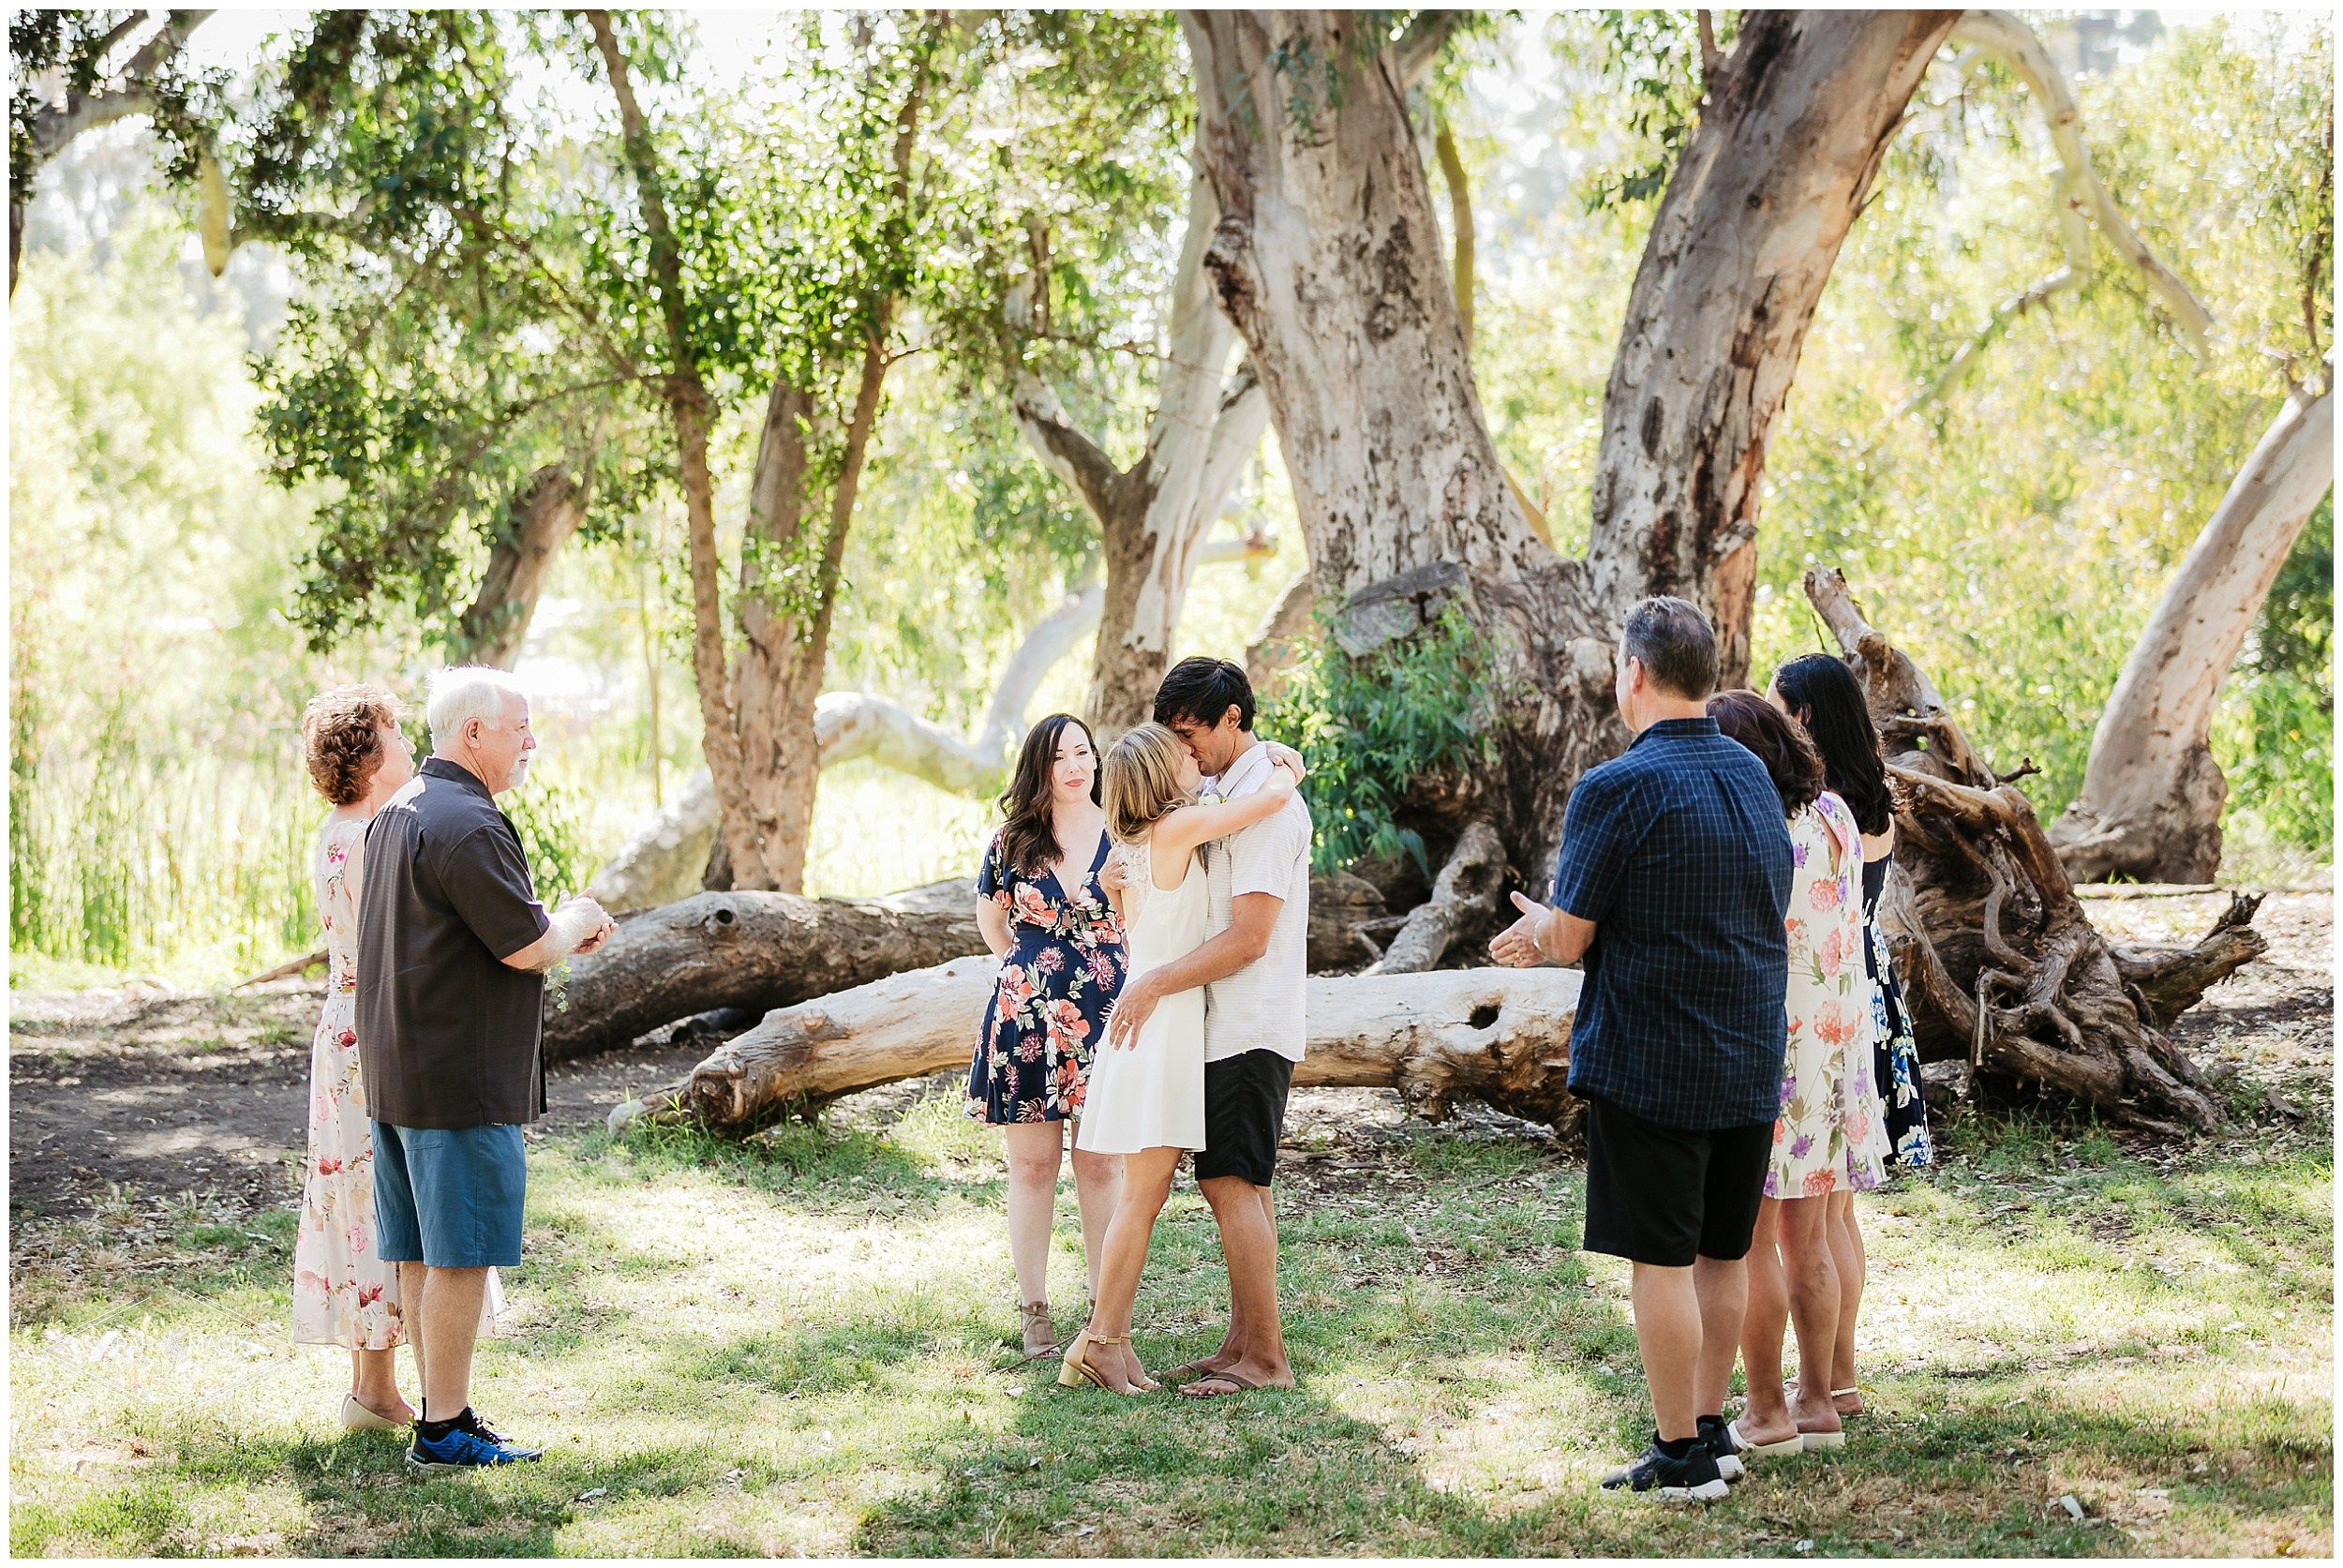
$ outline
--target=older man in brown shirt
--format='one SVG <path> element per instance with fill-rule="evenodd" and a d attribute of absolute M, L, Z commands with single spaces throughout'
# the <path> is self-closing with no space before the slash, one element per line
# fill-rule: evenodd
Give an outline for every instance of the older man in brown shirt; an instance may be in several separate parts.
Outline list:
<path fill-rule="evenodd" d="M 357 1034 L 373 1125 L 379 1256 L 398 1263 L 403 1308 L 423 1383 L 423 1405 L 407 1461 L 419 1469 L 472 1468 L 542 1456 L 488 1430 L 468 1403 L 471 1360 L 489 1269 L 519 1262 L 526 1170 L 521 1127 L 545 1109 L 541 1039 L 543 972 L 569 954 L 592 951 L 616 927 L 591 899 L 575 899 L 549 918 L 536 898 L 518 834 L 492 799 L 523 781 L 535 748 L 526 697 L 504 671 L 464 666 L 435 677 L 427 708 L 435 752 L 368 828 L 359 919 Z"/>

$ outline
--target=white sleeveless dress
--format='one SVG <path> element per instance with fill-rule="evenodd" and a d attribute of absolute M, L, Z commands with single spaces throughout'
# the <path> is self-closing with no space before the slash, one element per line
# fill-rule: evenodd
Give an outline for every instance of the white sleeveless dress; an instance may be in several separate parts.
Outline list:
<path fill-rule="evenodd" d="M 1156 1147 L 1203 1149 L 1204 991 L 1200 986 L 1164 997 L 1150 1016 L 1131 1049 L 1116 1049 L 1101 1041 L 1095 1053 L 1076 1147 L 1099 1154 L 1127 1154 Z M 1123 846 L 1127 874 L 1123 901 L 1126 917 L 1127 967 L 1125 984 L 1151 969 L 1186 956 L 1205 940 L 1209 895 L 1201 854 L 1191 859 L 1179 888 L 1167 890 L 1154 884 L 1149 844 Z"/>

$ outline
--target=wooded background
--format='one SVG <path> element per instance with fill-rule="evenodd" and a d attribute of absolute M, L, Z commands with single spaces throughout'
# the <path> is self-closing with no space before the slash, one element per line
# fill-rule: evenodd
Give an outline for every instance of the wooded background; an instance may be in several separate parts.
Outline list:
<path fill-rule="evenodd" d="M 1878 630 L 1929 698 L 1877 708 L 1893 754 L 1931 724 L 1948 783 L 2024 804 L 1967 808 L 1985 841 L 1910 877 L 1952 970 L 1942 1029 L 2063 1038 L 2080 971 L 2142 1031 L 2166 1023 L 2048 879 L 2282 880 L 2332 853 L 2332 31 L 2315 15 L 2160 22 L 2156 13 L 878 13 L 792 16 L 321 11 L 304 21 L 119 11 L 22 13 L 12 24 L 11 932 L 19 978 L 236 978 L 314 946 L 296 714 L 317 688 L 476 658 L 515 666 L 535 689 L 545 759 L 509 802 L 548 894 L 587 886 L 631 906 L 716 889 L 871 896 L 969 873 L 1022 724 L 1056 706 L 1121 728 L 1179 654 L 1247 658 L 1271 694 L 1265 726 L 1312 751 L 1325 966 L 1462 963 L 1510 886 L 1543 884 L 1571 781 L 1624 741 L 1609 709 L 1609 638 L 1634 597 L 1683 591 L 1719 620 L 1734 680 Z M 849 950 L 850 907 L 789 913 L 825 980 L 728 995 L 581 990 L 556 1038 L 613 1037 L 719 1007 L 771 1007 L 966 950 L 947 925 L 887 958 Z"/>

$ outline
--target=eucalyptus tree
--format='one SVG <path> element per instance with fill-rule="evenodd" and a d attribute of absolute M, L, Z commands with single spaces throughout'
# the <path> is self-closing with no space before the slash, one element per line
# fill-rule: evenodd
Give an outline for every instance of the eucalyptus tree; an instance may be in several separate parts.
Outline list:
<path fill-rule="evenodd" d="M 209 82 L 188 69 L 183 51 L 189 35 L 214 13 L 208 9 L 170 10 L 159 18 L 143 9 L 82 10 L 24 7 L 11 13 L 9 27 L 11 97 L 9 291 L 15 291 L 26 212 L 43 165 L 75 137 L 134 115 L 149 118 L 169 158 L 171 173 L 183 180 L 195 178 L 204 153 Z"/>
<path fill-rule="evenodd" d="M 703 740 L 731 884 L 794 891 L 800 885 L 822 747 L 822 690 L 847 539 L 889 366 L 910 353 L 936 351 L 964 367 L 970 386 L 995 384 L 1029 353 L 1097 338 L 1100 280 L 1076 262 L 1116 250 L 1095 238 L 1147 196 L 1170 51 L 1157 20 L 1120 15 L 874 13 L 807 18 L 796 25 L 782 76 L 717 103 L 706 96 L 665 111 L 653 91 L 661 64 L 635 18 L 589 11 L 592 64 L 616 109 L 629 195 L 597 249 L 599 283 L 626 329 L 625 361 L 664 403 L 688 520 Z M 736 665 L 727 649 L 709 436 L 725 406 L 762 397 L 735 608 L 743 645 Z"/>

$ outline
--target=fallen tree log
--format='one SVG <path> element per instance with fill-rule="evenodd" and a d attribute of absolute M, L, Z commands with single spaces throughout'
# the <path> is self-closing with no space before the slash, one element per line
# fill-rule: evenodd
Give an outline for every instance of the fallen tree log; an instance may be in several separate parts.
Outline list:
<path fill-rule="evenodd" d="M 1569 1032 L 1582 977 L 1573 970 L 1485 968 L 1414 975 L 1318 978 L 1307 981 L 1308 1053 L 1293 1078 L 1296 1086 L 1393 1087 L 1417 1112 L 1437 1121 L 1468 1098 L 1574 1136 L 1583 1107 L 1566 1089 Z M 754 1028 L 718 1048 L 685 1078 L 619 1105 L 608 1118 L 614 1135 L 635 1123 L 695 1123 L 724 1135 L 743 1135 L 849 1093 L 966 1067 L 996 973 L 992 960 L 976 957 L 901 975 L 775 1011 Z"/>
<path fill-rule="evenodd" d="M 545 1053 L 550 1061 L 624 1045 L 664 1024 L 720 1008 L 750 1008 L 758 1013 L 985 949 L 976 923 L 974 882 L 963 878 L 873 899 L 817 899 L 775 892 L 707 893 L 619 918 L 618 933 L 597 952 L 572 960 L 560 997 L 548 996 L 544 1022 Z"/>
<path fill-rule="evenodd" d="M 1882 910 L 1924 1061 L 1964 1059 L 1979 1079 L 2013 1089 L 2030 1084 L 2065 1093 L 2117 1123 L 2170 1134 L 2217 1127 L 2222 1117 L 2193 1066 L 2164 1031 L 2212 985 L 2266 949 L 2248 923 L 2259 900 L 2237 900 L 2202 941 L 2188 948 L 2116 950 L 2092 924 L 2029 799 L 2014 785 L 2032 767 L 2000 777 L 1970 742 L 1927 674 L 1867 621 L 1840 573 L 1816 568 L 1805 574 L 1804 590 L 1863 685 L 1897 795 L 1897 871 Z"/>

